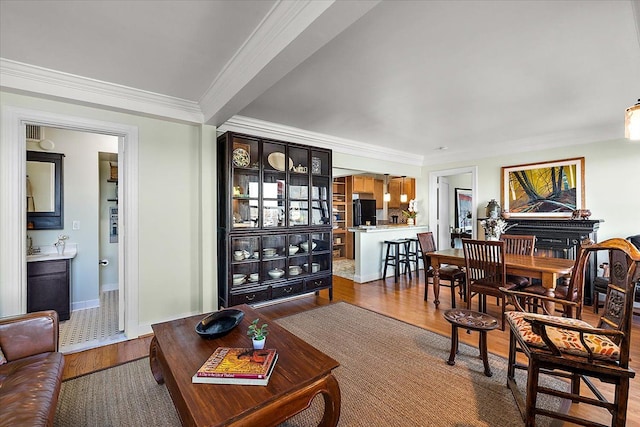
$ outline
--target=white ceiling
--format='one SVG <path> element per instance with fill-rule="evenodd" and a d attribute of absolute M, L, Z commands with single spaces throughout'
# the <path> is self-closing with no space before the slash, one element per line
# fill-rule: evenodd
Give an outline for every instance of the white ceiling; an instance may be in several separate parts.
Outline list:
<path fill-rule="evenodd" d="M 221 125 L 230 118 L 273 122 L 359 148 L 365 144 L 384 153 L 405 152 L 426 163 L 622 138 L 623 111 L 640 97 L 640 0 L 571 1 L 165 1 L 0 1 L 0 85 L 4 90 L 43 93 L 48 96 L 187 121 Z"/>

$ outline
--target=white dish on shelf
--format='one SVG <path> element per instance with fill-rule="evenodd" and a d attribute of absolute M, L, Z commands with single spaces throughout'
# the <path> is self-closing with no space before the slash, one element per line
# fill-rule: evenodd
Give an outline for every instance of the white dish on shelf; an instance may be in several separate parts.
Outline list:
<path fill-rule="evenodd" d="M 284 271 L 278 268 L 274 268 L 276 269 L 270 270 L 269 269 L 268 273 L 271 278 L 279 278 L 283 276 L 284 275 Z"/>
<path fill-rule="evenodd" d="M 285 171 L 285 157 L 284 153 L 278 152 L 274 152 L 269 155 L 267 159 L 269 164 L 275 169 L 279 171 Z M 289 158 L 288 160 L 289 162 L 288 168 L 290 171 L 293 167 L 293 160 Z"/>
<path fill-rule="evenodd" d="M 312 272 L 314 273 L 319 271 L 320 269 L 320 264 L 318 263 L 312 263 L 311 265 L 311 269 L 309 269 L 309 265 L 310 264 L 306 263 L 302 265 L 307 272 Z"/>
<path fill-rule="evenodd" d="M 302 243 L 301 242 L 300 246 L 305 252 L 309 252 L 309 242 L 307 241 Z M 316 249 L 314 248 L 318 245 L 314 242 L 312 242 L 311 250 Z"/>
<path fill-rule="evenodd" d="M 294 245 L 290 245 L 288 251 L 289 251 L 289 255 L 293 255 L 297 253 L 299 251 L 299 247 Z"/>
<path fill-rule="evenodd" d="M 290 266 L 289 267 L 289 275 L 292 276 L 296 276 L 300 274 L 301 274 L 302 271 L 300 266 L 294 265 Z"/>
<path fill-rule="evenodd" d="M 253 282 L 257 282 L 259 279 L 259 273 L 251 273 L 249 277 L 249 281 Z"/>
<path fill-rule="evenodd" d="M 244 283 L 245 277 L 247 277 L 243 274 L 233 274 L 233 283 L 234 285 L 238 285 Z"/>
<path fill-rule="evenodd" d="M 264 248 L 263 251 L 263 255 L 266 257 L 273 257 L 277 255 L 277 249 L 275 248 Z"/>

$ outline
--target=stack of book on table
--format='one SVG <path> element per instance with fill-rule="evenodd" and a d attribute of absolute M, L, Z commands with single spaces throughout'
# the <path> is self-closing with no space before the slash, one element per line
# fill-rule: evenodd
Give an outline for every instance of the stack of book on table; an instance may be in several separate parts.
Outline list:
<path fill-rule="evenodd" d="M 255 350 L 251 348 L 237 348 L 219 347 L 214 352 L 196 373 L 192 378 L 192 383 L 224 384 L 245 385 L 267 385 L 277 360 L 278 356 L 275 349 L 269 349 Z"/>

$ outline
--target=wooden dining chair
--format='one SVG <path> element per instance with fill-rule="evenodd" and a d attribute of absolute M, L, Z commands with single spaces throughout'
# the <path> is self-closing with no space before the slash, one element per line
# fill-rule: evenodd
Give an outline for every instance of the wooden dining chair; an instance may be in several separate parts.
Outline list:
<path fill-rule="evenodd" d="M 449 285 L 440 282 L 440 286 L 446 286 L 451 288 L 451 300 L 452 308 L 456 308 L 455 293 L 457 287 L 459 295 L 466 301 L 465 273 L 458 266 L 452 265 L 444 265 L 439 268 L 439 278 L 449 281 Z M 430 257 L 427 253 L 436 251 L 435 240 L 432 232 L 424 232 L 422 233 L 417 233 L 418 240 L 423 260 L 425 272 L 425 288 L 424 301 L 428 301 L 428 278 L 433 277 L 434 271 L 432 266 Z"/>
<path fill-rule="evenodd" d="M 486 313 L 486 299 L 487 295 L 496 297 L 500 300 L 502 313 L 501 322 L 503 331 L 505 327 L 505 297 L 499 288 L 516 289 L 517 285 L 507 280 L 505 258 L 505 241 L 490 241 L 466 239 L 462 239 L 463 248 L 465 259 L 467 282 L 467 308 L 471 309 L 472 298 L 477 295 L 479 311 Z"/>
<path fill-rule="evenodd" d="M 546 394 L 605 409 L 611 414 L 611 426 L 625 426 L 630 380 L 636 374 L 629 367 L 632 319 L 635 283 L 640 277 L 640 251 L 629 242 L 620 238 L 613 238 L 598 244 L 586 241 L 582 246 L 571 278 L 585 287 L 585 271 L 590 256 L 599 251 L 607 251 L 612 268 L 603 311 L 596 327 L 578 319 L 525 312 L 519 302 L 523 292 L 501 289 L 519 310 L 505 313 L 510 330 L 510 341 L 507 376 L 507 385 L 511 390 L 526 426 L 531 427 L 536 426 L 536 415 L 545 416 L 582 425 L 596 425 L 589 420 L 565 413 L 539 408 L 537 404 L 539 394 Z M 541 374 L 570 378 L 571 384 L 568 391 L 540 385 L 539 378 Z M 527 370 L 526 396 L 518 389 L 515 377 L 515 369 Z M 606 395 L 598 389 L 592 378 L 614 386 L 614 390 Z M 522 352 L 528 359 L 528 364 L 517 363 L 516 352 Z M 581 394 L 581 381 L 587 385 L 592 394 Z M 537 297 L 557 302 L 544 296 Z"/>

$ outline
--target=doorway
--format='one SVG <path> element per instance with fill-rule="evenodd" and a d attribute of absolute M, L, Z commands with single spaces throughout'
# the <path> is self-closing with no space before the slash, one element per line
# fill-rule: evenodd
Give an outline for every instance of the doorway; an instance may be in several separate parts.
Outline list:
<path fill-rule="evenodd" d="M 119 256 L 120 300 L 120 310 L 124 312 L 124 329 L 127 339 L 136 338 L 138 334 L 138 266 L 136 260 L 138 256 L 138 127 L 21 108 L 7 106 L 3 108 L 2 121 L 2 144 L 0 144 L 0 165 L 5 172 L 0 194 L 1 205 L 8 207 L 0 218 L 0 226 L 3 230 L 3 238 L 1 242 L 0 273 L 0 315 L 9 315 L 26 313 L 26 187 L 24 177 L 26 173 L 26 124 L 95 133 L 118 137 L 119 193 L 119 209 L 122 225 L 119 230 L 118 252 Z"/>
<path fill-rule="evenodd" d="M 451 234 L 450 228 L 451 220 L 454 216 L 453 204 L 456 198 L 451 194 L 452 189 L 459 186 L 460 179 L 466 179 L 471 184 L 467 187 L 471 190 L 472 203 L 471 204 L 471 232 L 472 238 L 476 238 L 477 234 L 476 225 L 477 197 L 477 166 L 459 168 L 430 172 L 429 177 L 429 223 L 438 243 L 438 250 L 450 248 Z M 441 185 L 442 183 L 442 191 L 447 193 L 441 199 L 440 195 Z"/>

